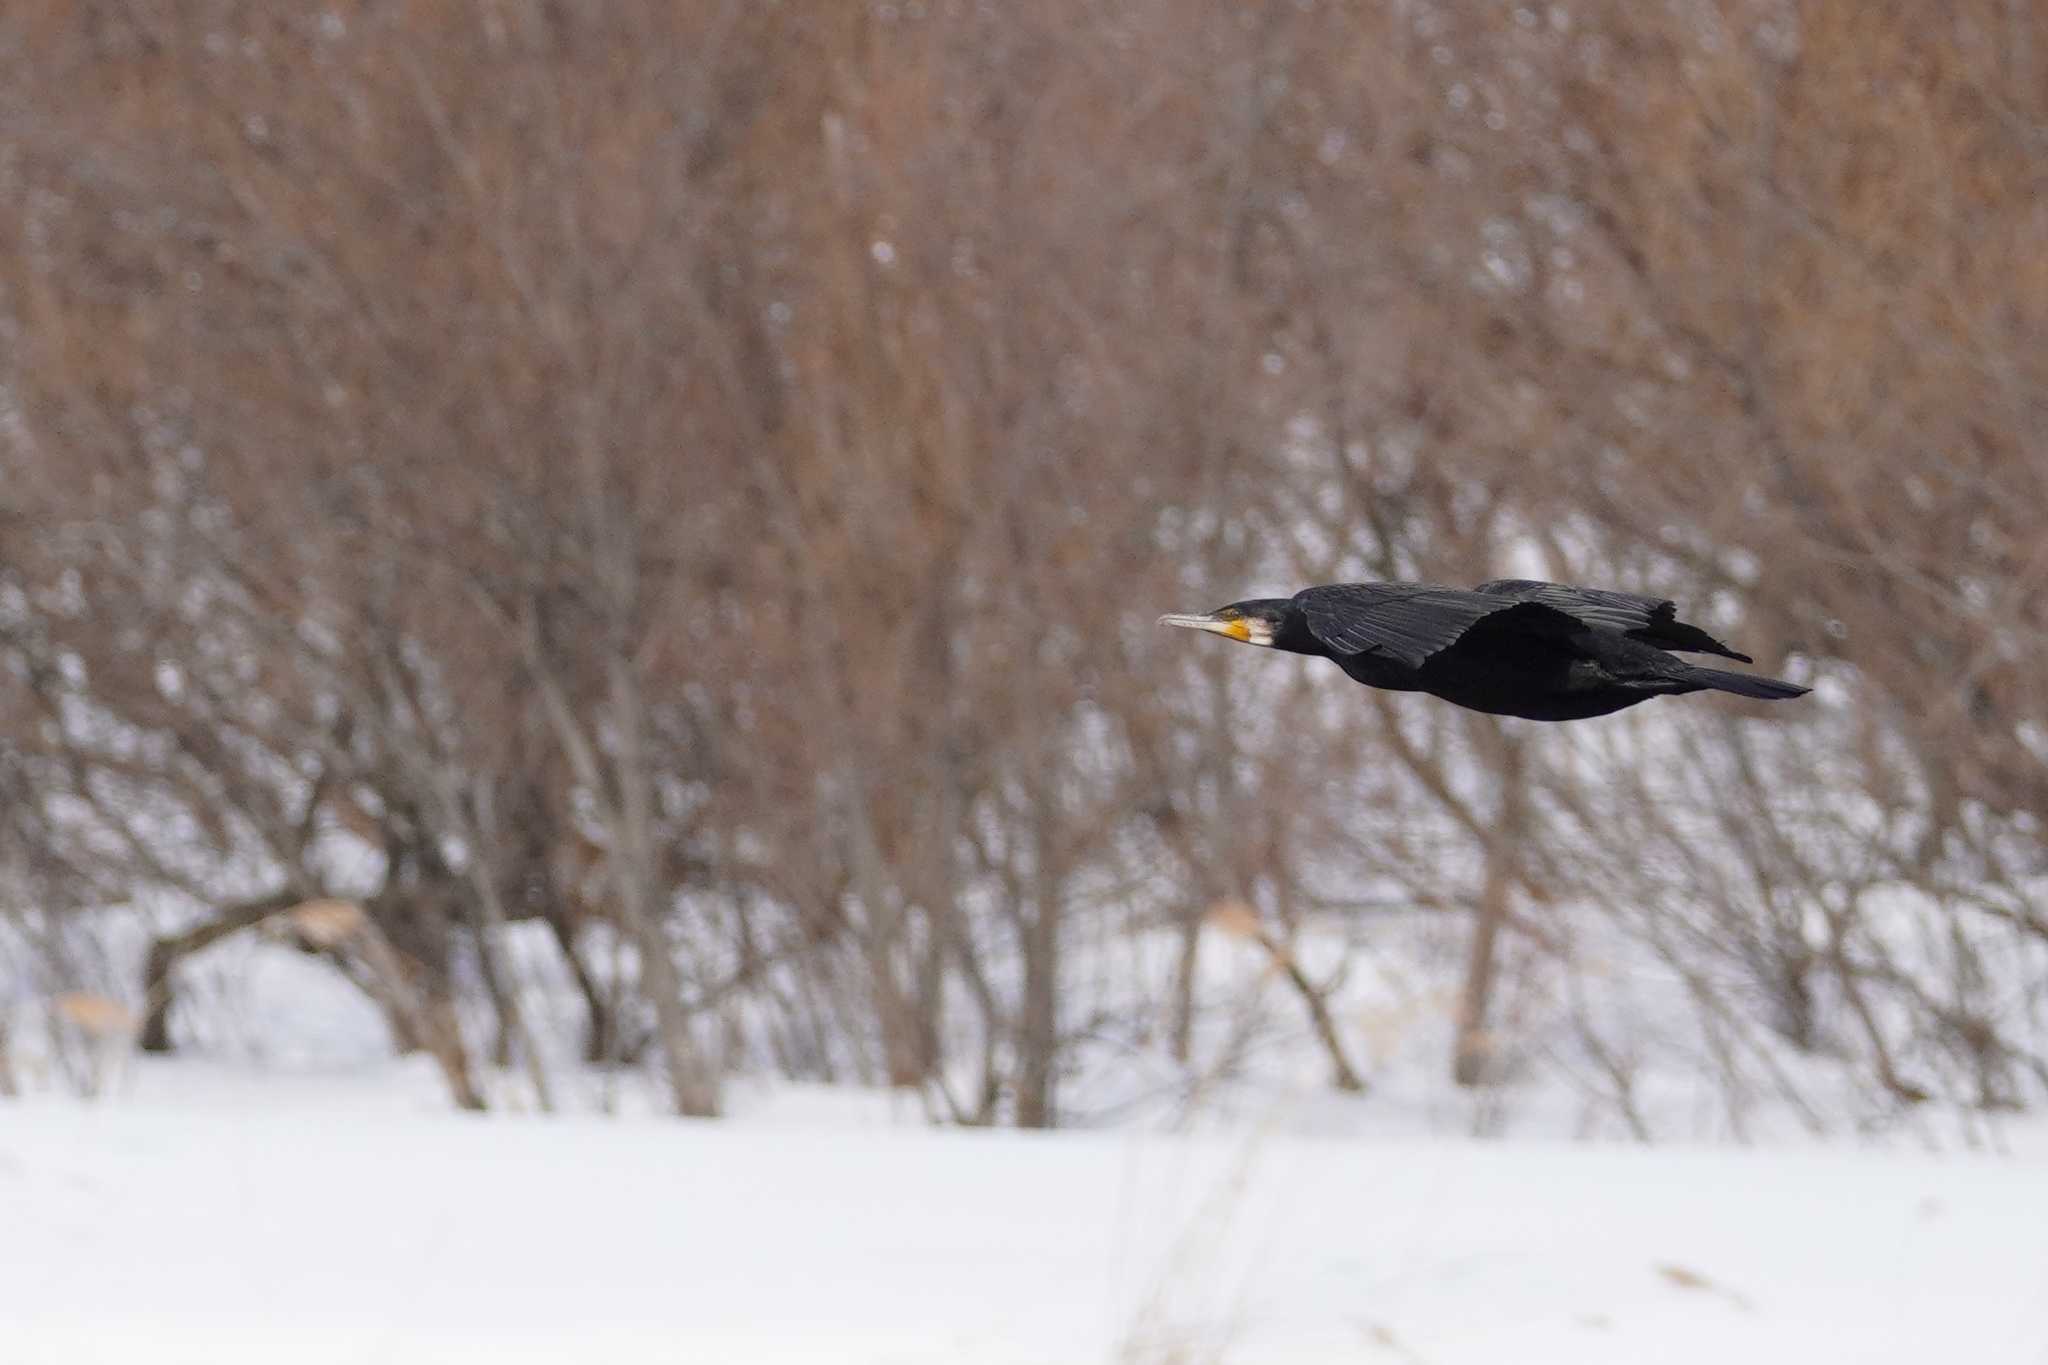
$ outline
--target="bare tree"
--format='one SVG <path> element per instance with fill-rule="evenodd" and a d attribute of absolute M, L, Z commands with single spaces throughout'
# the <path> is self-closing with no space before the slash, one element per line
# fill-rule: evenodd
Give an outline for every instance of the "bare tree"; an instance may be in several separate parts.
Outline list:
<path fill-rule="evenodd" d="M 489 1102 L 477 1021 L 543 1104 L 557 1090 L 510 937 L 542 918 L 586 1006 L 588 1056 L 652 1059 L 676 1111 L 712 1114 L 734 1068 L 898 1085 L 952 1121 L 1046 1125 L 1085 1115 L 1070 1081 L 1106 1045 L 1147 1050 L 1192 1089 L 1219 1058 L 1205 1030 L 1204 926 L 1235 905 L 1342 1089 L 1367 1085 L 1345 975 L 1310 950 L 1398 903 L 1442 920 L 1453 1079 L 1493 1086 L 1546 1061 L 1589 1080 L 1630 1131 L 1651 1131 L 1629 1070 L 1652 1052 L 1722 1081 L 1732 1125 L 1765 1093 L 1801 1104 L 1823 1059 L 1881 1111 L 2034 1103 L 2044 1083 L 2041 992 L 2001 966 L 2048 950 L 2027 883 L 2041 856 L 2042 778 L 2041 319 L 2039 14 L 2009 3 L 1644 6 L 1039 6 L 455 5 L 286 13 L 222 0 L 175 14 L 46 0 L 0 22 L 0 763 L 4 872 L 47 882 L 53 906 L 173 896 L 140 984 L 145 1046 L 176 1044 L 178 961 L 305 900 L 351 899 L 409 984 L 393 1036 L 433 1051 L 461 1103 Z M 1465 580 L 1533 572 L 1678 595 L 1757 653 L 1825 684 L 1799 717 L 1759 719 L 1707 703 L 1566 729 L 1500 724 L 1152 636 L 1156 612 L 1352 576 Z M 1614 943 L 1669 972 L 1693 1010 L 1686 1037 L 1617 1038 L 1591 957 Z M 1129 941 L 1166 943 L 1163 970 L 1122 981 L 1100 965 Z M 1570 1027 L 1541 1038 L 1522 1010 L 1537 995 L 1573 1000 Z M 390 973 L 329 944 L 329 959 L 371 988 Z"/>

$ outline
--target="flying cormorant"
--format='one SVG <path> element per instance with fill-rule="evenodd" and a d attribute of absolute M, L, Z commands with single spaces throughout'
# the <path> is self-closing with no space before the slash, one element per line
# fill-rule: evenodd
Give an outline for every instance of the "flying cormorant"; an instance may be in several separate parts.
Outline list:
<path fill-rule="evenodd" d="M 1702 653 L 1753 662 L 1700 629 L 1677 619 L 1674 602 L 1628 593 L 1517 579 L 1490 581 L 1472 589 L 1401 583 L 1342 584 L 1306 588 L 1290 599 L 1243 600 L 1207 614 L 1168 614 L 1159 624 L 1209 631 L 1240 642 L 1332 659 L 1355 681 L 1383 689 L 1425 692 L 1476 711 L 1552 722 L 1605 715 L 1656 696 L 1715 690 L 1767 701 L 1797 697 L 1810 690 L 1785 681 L 1695 665 L 1667 651 Z"/>

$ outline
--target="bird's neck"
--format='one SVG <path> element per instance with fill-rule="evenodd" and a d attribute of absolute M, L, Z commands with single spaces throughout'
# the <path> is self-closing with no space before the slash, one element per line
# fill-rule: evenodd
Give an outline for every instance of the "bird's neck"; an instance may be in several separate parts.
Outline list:
<path fill-rule="evenodd" d="M 1316 655 L 1326 654 L 1327 650 L 1310 629 L 1305 614 L 1298 608 L 1290 606 L 1276 624 L 1271 647 L 1280 651 Z"/>

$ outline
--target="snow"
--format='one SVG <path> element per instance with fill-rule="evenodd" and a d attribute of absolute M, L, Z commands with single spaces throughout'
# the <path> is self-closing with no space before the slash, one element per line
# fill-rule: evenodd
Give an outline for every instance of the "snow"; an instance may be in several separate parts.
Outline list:
<path fill-rule="evenodd" d="M 1336 1095 L 1297 1006 L 1253 947 L 1221 935 L 1203 951 L 1209 1010 L 1196 1049 L 1214 1068 L 1191 1081 L 1138 1034 L 1081 1050 L 1061 1092 L 1082 1129 L 1046 1135 L 931 1128 L 918 1100 L 874 1091 L 735 1080 L 726 1120 L 684 1123 L 649 1113 L 660 1087 L 648 1073 L 601 1075 L 551 1055 L 562 1116 L 525 1115 L 518 1072 L 486 1074 L 496 1113 L 461 1116 L 423 1059 L 394 1060 L 378 1013 L 319 961 L 250 934 L 219 945 L 183 973 L 177 1058 L 118 1057 L 101 1100 L 78 1099 L 81 1057 L 55 1048 L 37 975 L 0 973 L 25 1098 L 0 1102 L 0 1365 L 529 1362 L 898 1365 L 1215 1365 L 1849 1361 L 2048 1365 L 2048 1121 L 2032 1116 L 1925 1114 L 1871 1125 L 1814 1070 L 1801 1090 L 1838 1118 L 1820 1139 L 1761 1102 L 1744 1131 L 1769 1140 L 1755 1149 L 1575 1140 L 1624 1132 L 1582 1093 L 1538 1067 L 1476 1097 L 1443 1083 L 1450 1023 L 1419 972 L 1443 926 L 1379 915 L 1368 953 L 1341 936 L 1302 938 L 1298 956 L 1321 980 L 1353 965 L 1333 1000 L 1375 1087 L 1365 1098 Z M 67 920 L 65 948 L 87 987 L 117 992 L 137 978 L 142 925 L 117 916 Z M 1635 1100 L 1658 1133 L 1732 1133 L 1696 1074 L 1644 1067 Z M 1604 1023 L 1625 1040 L 1670 1027 L 1667 981 L 1639 962 L 1601 977 Z M 1124 935 L 1089 959 L 1096 999 L 1145 980 L 1171 943 Z M 573 1041 L 577 1001 L 522 955 L 545 1036 Z M 1533 1047 L 1564 1050 L 1543 1000 L 1507 993 L 1501 1009 Z M 0 937 L 0 968 L 38 960 Z"/>
<path fill-rule="evenodd" d="M 274 1072 L 184 1059 L 140 1062 L 110 1097 L 91 1104 L 47 1093 L 0 1105 L 0 1354 L 7 1365 L 529 1361 L 1016 1365 L 1032 1362 L 1622 1362 L 2048 1360 L 2048 1155 L 1931 1154 L 1814 1146 L 1752 1150 L 1404 1136 L 1317 1138 L 1280 1123 L 1219 1137 L 1132 1130 L 1041 1134 L 936 1130 L 880 1096 L 780 1090 L 743 1096 L 729 1121 L 453 1115 L 416 1062 Z"/>

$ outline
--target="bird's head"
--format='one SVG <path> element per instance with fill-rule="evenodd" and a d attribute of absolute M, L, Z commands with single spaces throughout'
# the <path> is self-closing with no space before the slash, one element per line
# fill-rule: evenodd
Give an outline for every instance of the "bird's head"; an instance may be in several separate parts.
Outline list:
<path fill-rule="evenodd" d="M 1240 642 L 1272 648 L 1285 630 L 1289 605 L 1288 599 L 1252 599 L 1231 604 L 1205 614 L 1167 614 L 1158 618 L 1158 624 L 1206 631 Z"/>

